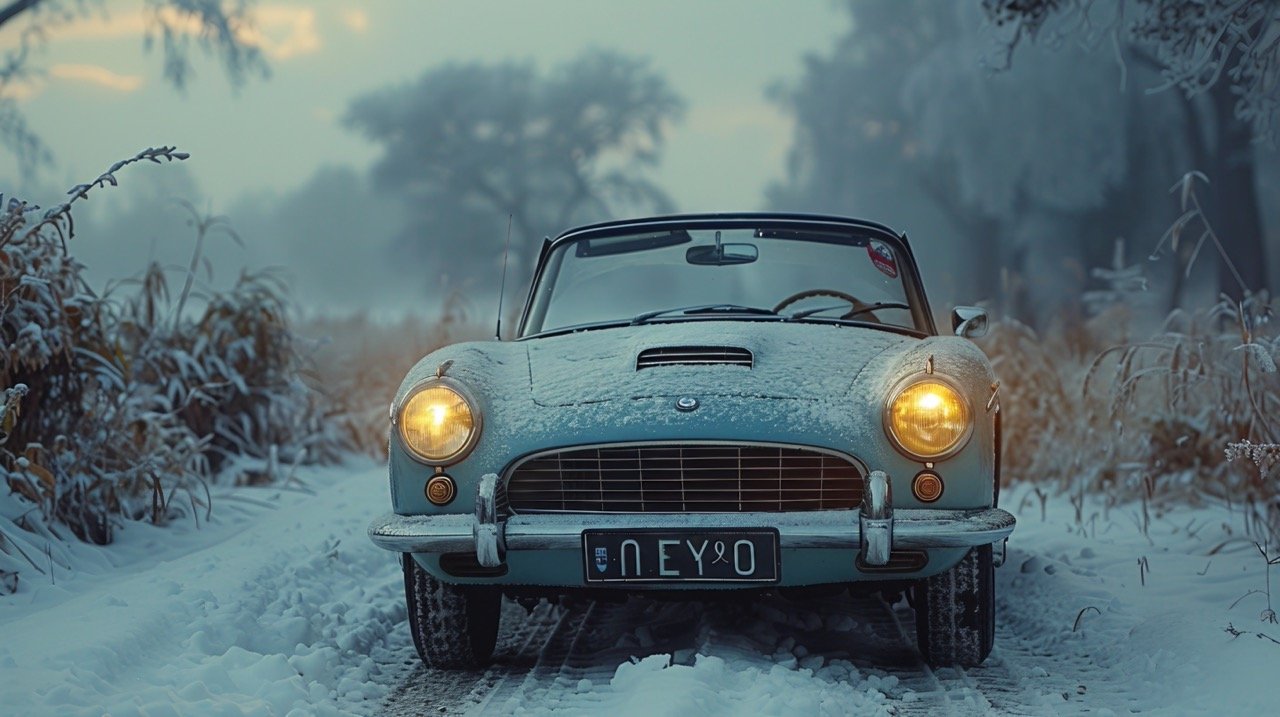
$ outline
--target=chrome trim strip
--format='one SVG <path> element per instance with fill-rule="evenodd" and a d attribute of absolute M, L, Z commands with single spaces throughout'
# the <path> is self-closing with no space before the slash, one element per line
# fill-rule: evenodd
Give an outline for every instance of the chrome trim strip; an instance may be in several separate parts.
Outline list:
<path fill-rule="evenodd" d="M 793 513 L 645 514 L 644 519 L 609 514 L 536 514 L 511 516 L 505 523 L 505 546 L 507 551 L 536 550 L 581 550 L 583 530 L 634 527 L 677 530 L 777 528 L 780 548 L 859 549 L 862 529 L 850 510 Z M 931 548 L 972 547 L 1001 541 L 1013 531 L 1016 521 L 1013 515 L 1000 508 L 964 510 L 900 509 L 893 512 L 893 548 Z M 477 518 L 471 514 L 408 516 L 388 513 L 374 520 L 368 528 L 369 538 L 381 548 L 398 552 L 438 553 L 476 550 L 472 527 Z"/>

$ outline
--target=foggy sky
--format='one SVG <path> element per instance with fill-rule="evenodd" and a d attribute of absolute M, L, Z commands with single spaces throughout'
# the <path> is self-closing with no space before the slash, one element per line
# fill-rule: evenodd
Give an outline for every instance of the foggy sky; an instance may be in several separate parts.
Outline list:
<path fill-rule="evenodd" d="M 108 15 L 97 13 L 53 32 L 48 47 L 32 59 L 45 74 L 18 90 L 28 119 L 56 154 L 56 164 L 31 183 L 20 182 L 13 157 L 0 149 L 0 192 L 48 204 L 115 161 L 148 146 L 172 143 L 193 156 L 182 165 L 132 167 L 120 175 L 121 188 L 99 191 L 76 211 L 80 234 L 73 249 L 95 287 L 139 273 L 150 260 L 181 268 L 188 262 L 194 237 L 177 198 L 191 201 L 200 212 L 224 215 L 246 246 L 216 236 L 206 245 L 216 271 L 212 286 L 226 287 L 243 268 L 280 267 L 303 313 L 364 310 L 384 316 L 435 312 L 431 292 L 451 275 L 447 260 L 396 256 L 391 240 L 404 226 L 403 204 L 372 189 L 367 171 L 380 150 L 340 122 L 352 99 L 372 91 L 401 86 L 446 63 L 532 60 L 541 74 L 594 46 L 647 58 L 689 105 L 683 120 L 669 128 L 654 179 L 681 211 L 797 209 L 863 216 L 911 233 L 935 309 L 989 297 L 990 287 L 973 286 L 973 264 L 992 260 L 957 243 L 955 230 L 894 168 L 833 157 L 844 173 L 886 177 L 887 193 L 811 193 L 801 205 L 766 205 L 765 187 L 788 178 L 787 153 L 794 139 L 792 118 L 766 97 L 767 88 L 799 81 L 806 52 L 827 55 L 849 29 L 849 14 L 827 0 L 788 5 L 763 1 L 684 3 L 672 0 L 644 3 L 547 1 L 532 3 L 371 0 L 367 1 L 258 4 L 259 43 L 273 74 L 232 89 L 215 61 L 195 54 L 196 77 L 184 95 L 163 83 L 161 53 L 143 51 L 141 0 L 103 0 Z M 895 105 L 906 95 L 943 129 L 989 125 L 987 110 L 968 111 L 966 125 L 950 115 L 983 85 L 1024 81 L 1037 54 L 1060 66 L 1068 53 L 1024 46 L 1011 75 L 992 77 L 978 66 L 978 51 L 962 46 L 939 70 L 915 71 L 942 86 L 922 93 L 900 77 L 907 64 L 885 65 L 867 85 L 844 90 Z M 969 199 L 1001 196 L 997 188 L 1022 187 L 1023 172 L 999 168 L 1040 151 L 1071 120 L 1048 104 L 1005 113 L 1004 119 L 1025 134 L 1022 151 L 992 151 L 970 137 L 939 139 L 939 147 L 965 147 L 998 161 L 959 187 Z M 493 275 L 457 287 L 476 303 L 475 316 L 489 316 L 500 264 L 495 256 Z M 1145 194 L 1154 204 L 1167 203 L 1167 172 L 1157 176 Z M 1260 164 L 1262 191 L 1278 183 L 1274 153 Z M 1104 100 L 1110 97 L 1117 68 L 1100 60 Z M 14 45 L 20 20 L 0 31 L 0 51 Z M 1137 256 L 1160 232 L 1144 231 L 1131 238 Z M 1161 228 L 1174 216 L 1158 205 L 1150 220 Z M 513 277 L 508 300 L 518 303 L 524 277 Z M 1278 226 L 1274 202 L 1262 202 L 1269 227 Z M 1053 222 L 1031 233 L 1048 236 L 1062 228 Z M 824 115 L 837 119 L 848 110 L 837 102 Z M 991 133 L 998 146 L 1009 144 L 1009 131 Z M 1014 92 L 1019 101 L 1034 101 L 1035 92 Z M 957 71 L 975 85 L 970 88 L 949 75 Z M 1280 251 L 1269 258 L 1280 267 Z"/>
<path fill-rule="evenodd" d="M 259 230 L 292 223 L 285 217 L 267 218 L 269 201 L 307 202 L 296 193 L 335 186 L 316 174 L 327 166 L 331 181 L 342 166 L 363 174 L 378 149 L 342 126 L 339 119 L 352 96 L 412 79 L 447 61 L 532 59 L 543 71 L 593 45 L 647 57 L 689 103 L 685 121 L 671 128 L 656 178 L 683 211 L 759 209 L 765 184 L 782 176 L 791 121 L 764 97 L 766 86 L 799 75 L 803 53 L 827 48 L 843 27 L 843 16 L 832 3 L 708 2 L 589 3 L 558 0 L 529 3 L 370 0 L 366 2 L 261 3 L 258 18 L 272 77 L 232 89 L 216 62 L 195 54 L 196 76 L 184 96 L 163 83 L 161 53 L 142 49 L 141 1 L 108 0 L 105 18 L 98 13 L 54 32 L 47 48 L 33 59 L 47 74 L 22 89 L 26 116 L 56 154 L 56 166 L 43 172 L 36 187 L 20 183 L 12 155 L 0 152 L 0 191 L 50 202 L 61 188 L 88 180 L 112 162 L 149 145 L 174 144 L 193 155 L 184 167 L 138 167 L 121 176 L 122 188 L 100 193 L 81 212 L 90 223 L 112 224 L 114 213 L 138 213 L 138 196 L 166 197 L 156 186 L 171 182 L 176 193 L 217 214 L 227 214 L 253 248 L 243 254 L 246 263 L 287 261 L 304 280 L 296 292 L 312 304 L 367 306 L 386 299 L 380 289 L 325 292 L 335 286 L 330 268 L 311 269 L 331 254 L 302 237 L 252 236 Z M 147 256 L 183 263 L 190 243 L 183 235 L 158 241 L 156 226 L 122 237 L 113 233 L 110 247 L 80 247 L 95 282 L 138 271 Z M 387 263 L 347 251 L 349 281 L 375 287 Z M 372 244 L 391 220 L 355 203 L 368 227 L 364 237 L 345 237 L 343 241 Z M 0 32 L 0 50 L 14 46 L 20 20 Z M 160 211 L 181 227 L 183 214 L 170 204 Z M 234 275 L 236 251 L 228 250 L 223 273 Z M 381 286 L 409 286 L 394 278 Z"/>

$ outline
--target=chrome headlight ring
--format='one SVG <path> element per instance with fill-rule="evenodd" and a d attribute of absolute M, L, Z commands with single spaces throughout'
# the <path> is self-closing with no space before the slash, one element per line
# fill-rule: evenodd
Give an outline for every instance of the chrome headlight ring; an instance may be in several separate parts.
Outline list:
<path fill-rule="evenodd" d="M 936 373 L 923 372 L 910 374 L 896 383 L 890 392 L 882 408 L 882 417 L 883 429 L 891 444 L 902 454 L 916 461 L 927 463 L 937 462 L 952 457 L 963 449 L 972 438 L 976 418 L 971 401 L 955 380 Z M 965 411 L 968 419 L 965 428 L 952 445 L 940 453 L 929 455 L 916 453 L 906 448 L 900 439 L 893 423 L 892 413 L 895 403 L 905 391 L 921 383 L 930 381 L 937 382 L 953 392 Z"/>
<path fill-rule="evenodd" d="M 483 426 L 483 416 L 471 392 L 460 382 L 449 377 L 438 377 L 432 376 L 413 385 L 405 394 L 403 398 L 393 404 L 391 414 L 392 424 L 406 452 L 417 461 L 434 467 L 444 467 L 461 461 L 473 450 L 481 435 Z M 413 398 L 424 391 L 434 387 L 444 388 L 454 393 L 462 400 L 469 412 L 472 426 L 468 436 L 458 448 L 449 454 L 433 457 L 425 454 L 409 440 L 405 433 L 404 410 Z"/>

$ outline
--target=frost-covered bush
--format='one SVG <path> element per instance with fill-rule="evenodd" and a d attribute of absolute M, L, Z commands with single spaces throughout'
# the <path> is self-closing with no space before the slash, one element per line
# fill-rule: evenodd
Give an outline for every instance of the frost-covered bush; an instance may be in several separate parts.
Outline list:
<path fill-rule="evenodd" d="M 1140 498 L 1150 502 L 1214 500 L 1245 508 L 1256 529 L 1280 535 L 1280 485 L 1275 480 L 1272 446 L 1280 441 L 1280 332 L 1270 318 L 1275 309 L 1262 294 L 1237 303 L 1226 299 L 1208 309 L 1173 312 L 1158 332 L 1142 338 L 1131 338 L 1123 307 L 1116 307 L 1080 325 L 1051 327 L 1041 335 L 1013 321 L 997 322 L 983 344 L 999 375 L 1004 446 L 1002 462 L 1005 480 L 1044 482 L 1064 490 L 1097 492 L 1115 499 Z"/>
<path fill-rule="evenodd" d="M 1146 340 L 1114 348 L 1098 357 L 1091 379 L 1101 384 L 1108 402 L 1107 418 L 1116 426 L 1116 437 L 1155 476 L 1189 473 L 1195 478 L 1185 486 L 1194 493 L 1245 506 L 1273 533 L 1280 528 L 1280 486 L 1268 478 L 1262 462 L 1252 466 L 1227 451 L 1228 445 L 1245 441 L 1267 445 L 1280 441 L 1280 377 L 1276 364 L 1280 357 L 1280 332 L 1270 320 L 1275 310 L 1265 293 L 1236 302 L 1225 299 L 1205 310 L 1171 313 L 1162 332 Z"/>
<path fill-rule="evenodd" d="M 1076 325 L 1056 325 L 1040 334 L 1012 320 L 997 321 L 982 344 L 1001 378 L 1000 405 L 1004 444 L 1004 480 L 1036 481 L 1058 488 L 1103 493 L 1114 499 L 1144 498 L 1148 501 L 1211 499 L 1249 508 L 1258 528 L 1280 529 L 1280 487 L 1275 476 L 1280 438 L 1280 332 L 1270 318 L 1275 309 L 1263 294 L 1237 303 L 1225 299 L 1206 310 L 1172 312 L 1158 333 L 1132 339 L 1123 305 Z"/>
<path fill-rule="evenodd" d="M 979 341 L 982 348 L 987 353 L 1000 380 L 999 392 L 1002 434 L 1002 481 L 1062 482 L 1068 477 L 1076 477 L 1104 470 L 1098 436 L 1105 435 L 1105 427 L 1090 418 L 1097 413 L 1099 402 L 1086 398 L 1081 389 L 1091 358 L 1108 345 L 1103 342 L 1123 333 L 1118 327 L 1127 326 L 1128 318 L 1123 308 L 1113 308 L 1086 322 L 1057 322 L 1041 334 L 1012 318 L 994 322 L 988 335 Z"/>
<path fill-rule="evenodd" d="M 1196 188 L 1205 176 L 1192 172 L 1175 185 L 1182 211 L 1157 244 L 1152 260 L 1168 248 L 1176 255 L 1183 237 L 1197 236 L 1184 271 L 1188 277 L 1202 251 L 1212 252 L 1235 279 L 1242 300 L 1223 295 L 1216 304 L 1202 309 L 1173 311 L 1150 336 L 1134 336 L 1129 314 L 1141 301 L 1145 283 L 1138 268 L 1126 266 L 1119 243 L 1111 269 L 1093 272 L 1111 288 L 1086 294 L 1086 304 L 1103 310 L 1087 322 L 1054 327 L 1041 336 L 1013 322 L 997 323 L 984 344 L 1002 381 L 1002 424 L 1005 428 L 1003 465 L 1014 480 L 1047 480 L 1079 492 L 1094 491 L 1116 498 L 1141 498 L 1145 506 L 1152 502 L 1214 500 L 1244 508 L 1249 531 L 1261 539 L 1280 538 L 1280 488 L 1273 476 L 1280 456 L 1280 331 L 1272 319 L 1277 310 L 1266 292 L 1250 293 L 1220 237 L 1202 211 Z"/>
<path fill-rule="evenodd" d="M 301 380 L 305 364 L 295 348 L 284 287 L 269 273 L 244 273 L 230 290 L 210 294 L 201 313 L 186 315 L 171 304 L 169 288 L 162 267 L 153 263 L 146 271 L 137 294 L 122 302 L 115 334 L 128 351 L 122 379 L 125 384 L 150 387 L 153 401 L 165 412 L 173 415 L 193 434 L 208 441 L 204 453 L 210 473 L 219 474 L 232 458 L 258 459 L 237 478 L 251 482 L 274 478 L 264 474 L 266 462 L 335 459 L 340 445 L 326 435 L 321 419 L 320 400 Z"/>
<path fill-rule="evenodd" d="M 115 172 L 134 162 L 182 160 L 187 155 L 163 146 L 118 163 L 92 183 L 74 188 L 68 201 L 47 211 L 11 198 L 0 213 L 0 484 L 0 592 L 13 589 L 12 578 L 24 561 L 39 571 L 31 551 L 66 538 L 64 527 L 82 540 L 109 543 L 116 516 L 160 524 L 184 514 L 198 518 L 209 509 L 207 483 L 236 458 L 235 480 L 273 480 L 279 462 L 330 460 L 354 445 L 324 430 L 324 402 L 301 379 L 305 363 L 296 351 L 283 287 L 266 274 L 246 274 L 228 291 L 191 292 L 206 223 L 200 224 L 191 271 L 179 296 L 171 296 L 163 269 L 151 265 L 128 294 L 120 289 L 103 298 L 89 289 L 68 246 L 74 235 L 71 207 L 95 188 L 116 184 Z"/>
<path fill-rule="evenodd" d="M 409 315 L 391 323 L 378 322 L 363 314 L 341 317 L 316 317 L 298 328 L 298 334 L 315 338 L 317 345 L 310 353 L 315 365 L 315 388 L 324 398 L 327 425 L 338 441 L 379 458 L 386 458 L 389 421 L 389 407 L 405 374 L 422 356 L 448 343 L 492 337 L 492 327 L 484 328 L 470 321 L 469 305 L 460 293 L 454 292 L 448 296 L 439 316 L 433 321 Z"/>
<path fill-rule="evenodd" d="M 166 517 L 177 491 L 185 491 L 197 505 L 194 491 L 201 471 L 201 440 L 183 429 L 174 416 L 161 413 L 139 388 L 121 382 L 127 349 L 114 334 L 114 308 L 90 290 L 81 276 L 82 266 L 67 252 L 73 230 L 70 208 L 93 188 L 115 183 L 114 171 L 141 160 L 170 161 L 186 158 L 171 148 L 151 149 L 116 165 L 90 185 L 75 187 L 68 202 L 46 211 L 10 198 L 0 219 L 0 386 L 5 391 L 4 435 L 0 439 L 0 470 L 10 498 L 38 509 L 24 514 L 17 525 L 29 528 L 38 518 L 65 524 L 79 538 L 104 543 L 111 539 L 110 514 L 148 515 L 158 523 Z"/>

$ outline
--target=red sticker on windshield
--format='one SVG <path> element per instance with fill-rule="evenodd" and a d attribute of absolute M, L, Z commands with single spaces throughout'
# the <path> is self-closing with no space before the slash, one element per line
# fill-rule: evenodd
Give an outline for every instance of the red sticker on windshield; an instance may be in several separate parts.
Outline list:
<path fill-rule="evenodd" d="M 873 240 L 868 243 L 867 250 L 872 263 L 877 269 L 890 278 L 897 278 L 898 272 L 892 249 L 887 244 Z"/>

